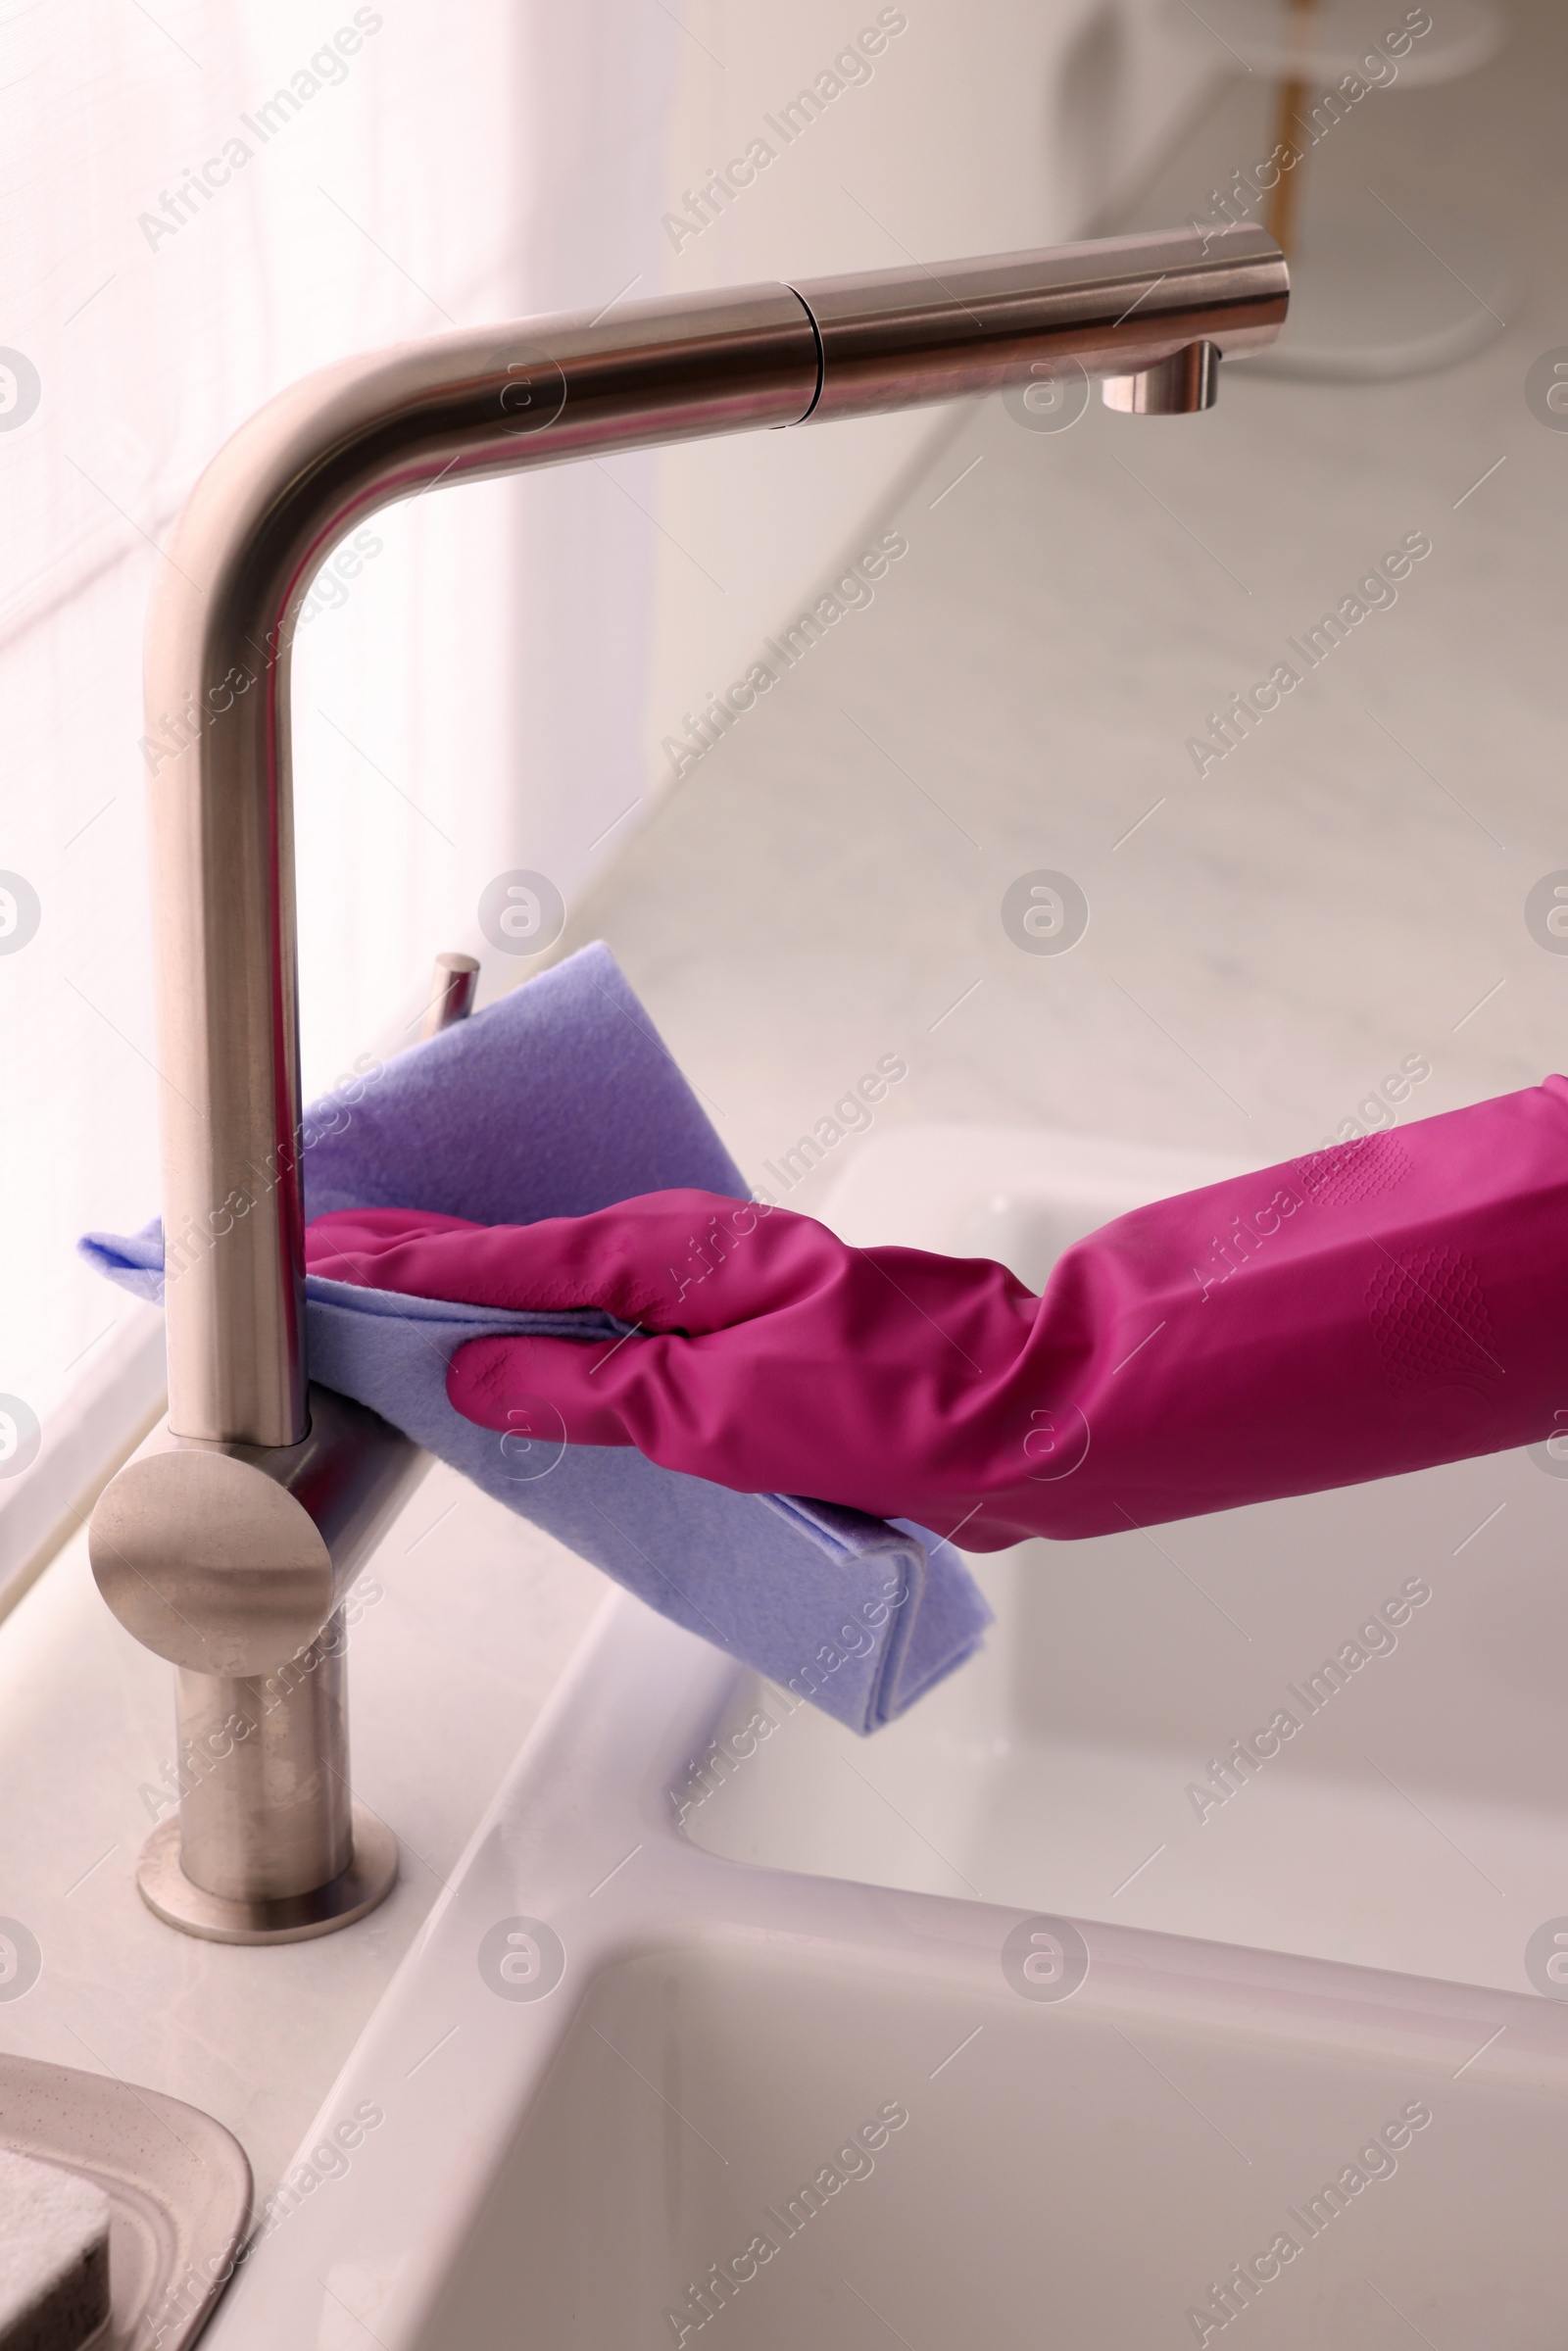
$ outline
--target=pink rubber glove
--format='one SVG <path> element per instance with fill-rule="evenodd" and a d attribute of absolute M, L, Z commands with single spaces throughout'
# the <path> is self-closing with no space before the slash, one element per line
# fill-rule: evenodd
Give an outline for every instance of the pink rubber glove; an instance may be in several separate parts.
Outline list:
<path fill-rule="evenodd" d="M 1169 1200 L 1121 1217 L 1064 1252 L 1039 1298 L 1000 1265 L 897 1248 L 852 1249 L 807 1216 L 693 1191 L 653 1194 L 583 1217 L 489 1228 L 420 1211 L 374 1209 L 322 1216 L 307 1234 L 312 1271 L 398 1293 L 510 1308 L 602 1308 L 639 1328 L 621 1342 L 484 1336 L 453 1355 L 447 1393 L 458 1411 L 497 1431 L 553 1406 L 572 1444 L 637 1446 L 655 1461 L 742 1492 L 794 1492 L 921 1523 L 984 1551 L 1035 1535 L 1085 1537 L 1342 1485 L 1544 1439 L 1568 1423 L 1568 1081 L 1544 1085 Z"/>

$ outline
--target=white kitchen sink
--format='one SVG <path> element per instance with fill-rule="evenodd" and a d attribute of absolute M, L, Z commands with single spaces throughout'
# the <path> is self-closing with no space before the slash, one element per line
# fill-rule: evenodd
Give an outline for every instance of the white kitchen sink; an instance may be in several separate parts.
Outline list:
<path fill-rule="evenodd" d="M 1244 2333 L 1271 2351 L 1428 2343 L 1438 2351 L 1561 2351 L 1560 2182 L 1568 2173 L 1568 2011 L 1545 1968 L 1568 1897 L 1568 1841 L 1558 1787 L 1562 1480 L 1503 1458 L 1093 1544 L 1029 1546 L 980 1566 L 1000 1612 L 987 1656 L 870 1742 L 800 1709 L 628 1597 L 610 1601 L 352 2054 L 303 2151 L 368 2107 L 385 2118 L 281 2217 L 233 2284 L 209 2336 L 217 2350 L 482 2351 L 532 2343 L 625 2351 L 709 2337 L 742 2346 L 1060 2342 L 1140 2351 Z M 1054 1137 L 914 1129 L 863 1148 L 827 1214 L 849 1235 L 1000 1253 L 1036 1281 L 1064 1241 L 1138 1200 L 1226 1172 L 1223 1166 Z M 1200 1818 L 1189 1788 L 1407 1583 L 1425 1584 L 1390 1651 L 1367 1657 L 1270 1763 Z"/>

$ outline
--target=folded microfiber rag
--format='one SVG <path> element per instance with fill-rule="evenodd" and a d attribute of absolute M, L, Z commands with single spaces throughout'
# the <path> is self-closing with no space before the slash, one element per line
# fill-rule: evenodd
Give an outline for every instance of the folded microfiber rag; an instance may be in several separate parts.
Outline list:
<path fill-rule="evenodd" d="M 464 1342 L 495 1332 L 615 1339 L 629 1327 L 601 1312 L 513 1312 L 418 1298 L 311 1276 L 306 1288 L 311 1377 L 363 1402 L 660 1610 L 864 1735 L 893 1719 L 974 1651 L 991 1613 L 954 1546 L 913 1526 L 793 1495 L 737 1494 L 657 1465 L 634 1450 L 552 1444 L 545 1425 L 497 1435 L 459 1415 L 446 1396 L 446 1364 Z M 608 949 L 598 943 L 310 1108 L 302 1125 L 306 1218 L 355 1206 L 418 1207 L 490 1224 L 585 1213 L 648 1192 L 686 1187 L 745 1198 L 749 1190 Z M 98 1269 L 136 1295 L 162 1302 L 164 1244 L 156 1222 L 134 1238 L 90 1233 L 78 1247 Z"/>

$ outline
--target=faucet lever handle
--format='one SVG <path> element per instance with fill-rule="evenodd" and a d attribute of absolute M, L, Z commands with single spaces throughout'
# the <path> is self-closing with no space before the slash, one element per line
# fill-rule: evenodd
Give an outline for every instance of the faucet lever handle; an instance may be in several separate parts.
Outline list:
<path fill-rule="evenodd" d="M 445 952 L 436 956 L 431 985 L 431 992 L 420 1029 L 420 1042 L 425 1041 L 467 1016 L 472 1010 L 480 967 L 476 958 L 464 953 Z"/>

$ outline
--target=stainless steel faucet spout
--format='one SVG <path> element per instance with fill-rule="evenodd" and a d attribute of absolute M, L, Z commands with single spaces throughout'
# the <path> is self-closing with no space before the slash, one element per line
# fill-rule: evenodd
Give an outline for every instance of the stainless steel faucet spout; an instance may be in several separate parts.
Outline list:
<path fill-rule="evenodd" d="M 1285 317 L 1289 281 L 1282 255 L 1262 231 L 1244 225 L 1216 236 L 1185 231 L 1105 239 L 1055 249 L 795 283 L 816 328 L 822 355 L 822 383 L 809 416 L 812 422 L 880 413 L 1000 389 L 1055 367 L 1110 378 L 1136 377 L 1197 345 L 1235 357 L 1274 341 Z"/>
<path fill-rule="evenodd" d="M 863 274 L 749 287 L 455 332 L 329 366 L 272 400 L 222 447 L 193 490 L 155 581 L 146 643 L 146 739 L 156 912 L 170 1407 L 167 1426 L 104 1495 L 95 1520 L 94 1560 L 112 1606 L 156 1647 L 172 1612 L 188 1625 L 176 1647 L 188 1719 L 212 1712 L 199 1683 L 246 1680 L 281 1618 L 292 1634 L 341 1596 L 343 1549 L 309 1541 L 312 1483 L 264 1477 L 258 1452 L 306 1446 L 313 1433 L 307 1382 L 289 692 L 290 645 L 310 581 L 338 540 L 379 507 L 438 486 L 615 451 L 766 427 L 828 422 L 987 393 L 1059 369 L 1102 376 L 1114 406 L 1172 414 L 1208 405 L 1218 360 L 1271 342 L 1284 320 L 1289 288 L 1283 256 L 1263 232 L 1246 224 L 1216 234 L 1177 231 Z M 368 1906 L 351 1860 L 313 1905 L 294 1881 L 346 1850 L 346 1752 L 336 1807 L 300 1829 L 298 1790 L 332 1775 L 304 1768 L 316 1722 L 342 1721 L 342 1707 L 311 1701 L 266 1772 L 250 1761 L 187 1819 L 183 1859 L 207 1905 L 183 1917 L 165 1838 L 154 1907 L 194 1932 L 260 1939 L 325 1931 Z M 114 1558 L 169 1561 L 153 1603 Z M 266 1815 L 287 1784 L 293 1828 L 271 1837 Z M 402 1478 L 411 1447 L 394 1440 L 377 1476 Z M 442 1002 L 468 1001 L 457 972 Z M 377 1449 L 356 1429 L 357 1459 Z"/>

